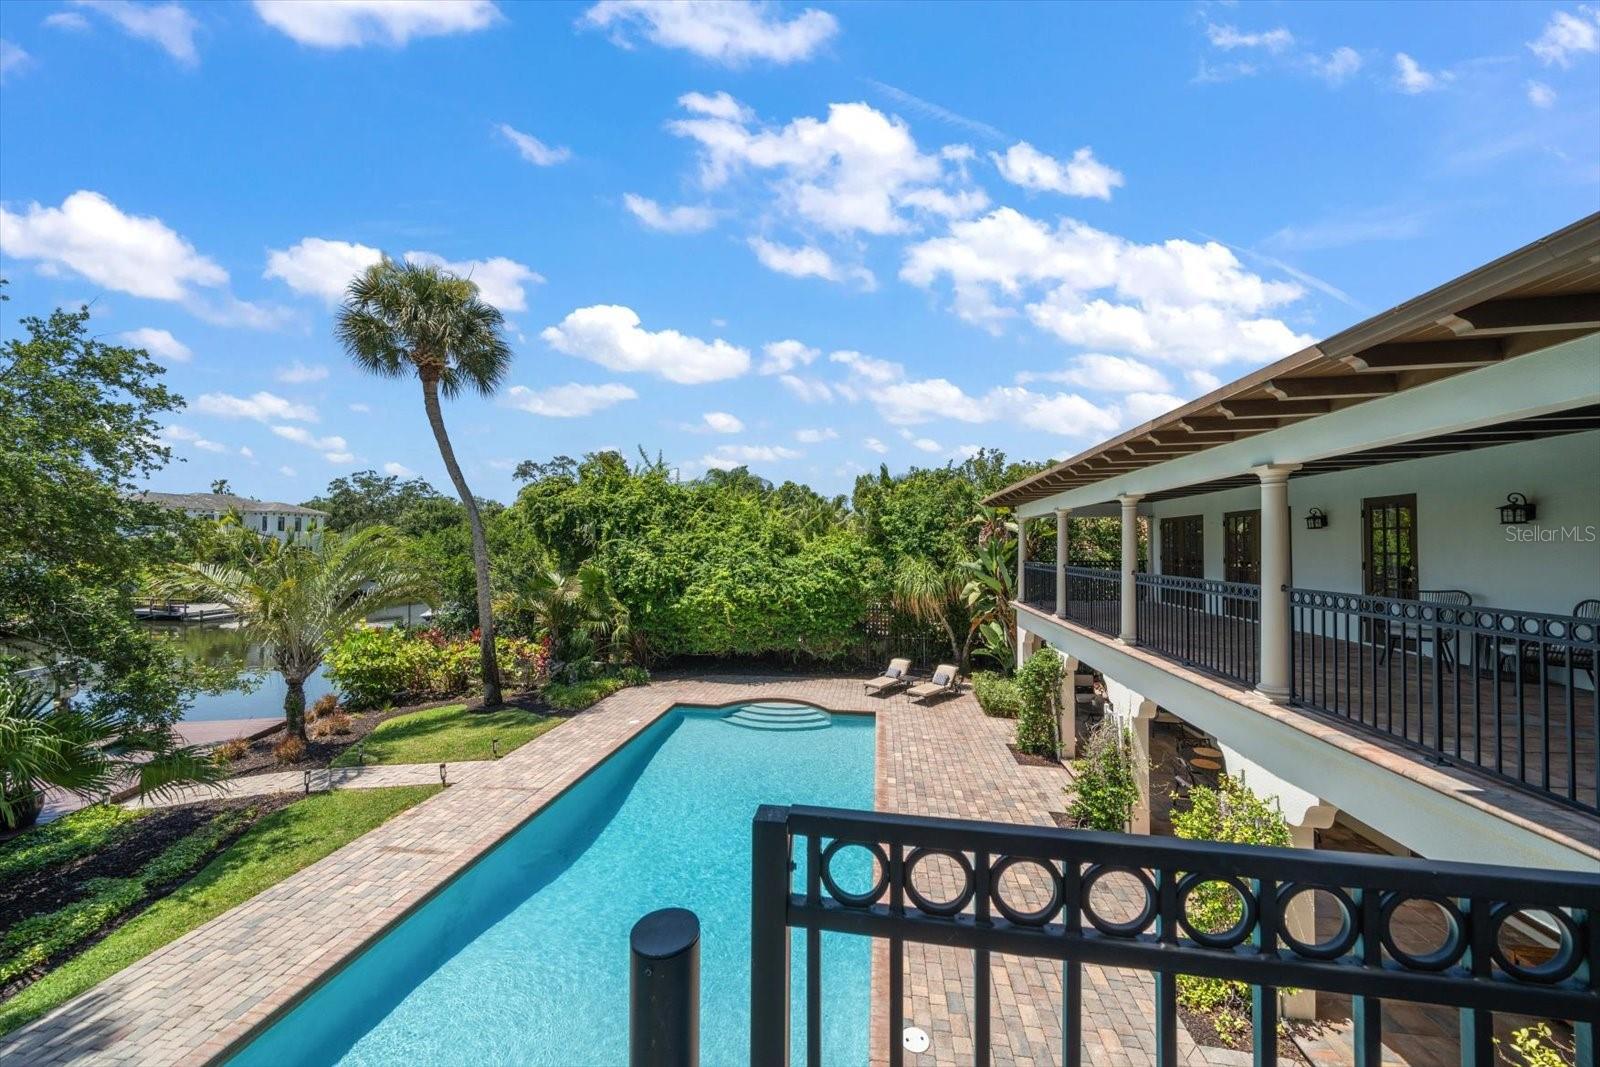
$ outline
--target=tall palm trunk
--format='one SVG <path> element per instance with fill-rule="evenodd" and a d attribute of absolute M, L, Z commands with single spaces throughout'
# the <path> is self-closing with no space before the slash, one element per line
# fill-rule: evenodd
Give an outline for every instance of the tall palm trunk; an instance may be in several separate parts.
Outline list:
<path fill-rule="evenodd" d="M 306 704 L 303 678 L 297 678 L 285 675 L 286 690 L 284 708 L 287 734 L 302 741 L 307 741 L 305 726 L 305 712 Z"/>
<path fill-rule="evenodd" d="M 480 647 L 484 688 L 483 704 L 485 708 L 496 707 L 504 703 L 495 650 L 495 634 L 492 612 L 489 561 L 483 524 L 477 504 L 459 467 L 445 428 L 439 401 L 437 379 L 424 373 L 422 380 L 426 413 L 448 474 L 467 512 L 470 527 L 475 573 L 477 609 L 480 633 Z"/>

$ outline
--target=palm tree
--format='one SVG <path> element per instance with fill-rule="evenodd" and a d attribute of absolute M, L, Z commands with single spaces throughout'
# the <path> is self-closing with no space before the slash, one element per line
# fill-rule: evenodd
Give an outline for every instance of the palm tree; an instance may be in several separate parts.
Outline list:
<path fill-rule="evenodd" d="M 105 710 L 79 710 L 69 701 L 58 702 L 45 691 L 23 680 L 0 680 L 0 828 L 17 829 L 31 825 L 40 812 L 44 788 L 55 786 L 89 799 L 101 799 L 132 777 L 140 795 L 166 796 L 187 784 L 213 784 L 227 773 L 196 748 L 181 746 L 166 725 L 134 725 Z"/>
<path fill-rule="evenodd" d="M 284 709 L 288 733 L 304 740 L 305 680 L 319 667 L 329 644 L 364 621 L 374 611 L 432 599 L 435 586 L 411 553 L 407 542 L 391 527 L 371 526 L 347 537 L 325 530 L 316 541 L 285 544 L 242 529 L 235 532 L 229 563 L 199 562 L 171 565 L 151 579 L 160 596 L 226 604 L 236 613 L 246 637 L 260 644 L 286 684 Z"/>
<path fill-rule="evenodd" d="M 611 592 L 603 569 L 592 563 L 585 563 L 573 574 L 564 575 L 554 570 L 539 569 L 517 581 L 502 598 L 503 611 L 526 620 L 532 628 L 550 636 L 551 674 L 577 680 L 596 659 L 614 660 L 628 657 L 635 649 L 636 641 L 627 610 Z"/>
<path fill-rule="evenodd" d="M 404 377 L 414 373 L 421 382 L 425 412 L 445 466 L 467 513 L 471 533 L 484 687 L 484 708 L 502 704 L 501 680 L 496 661 L 488 549 L 479 508 L 459 467 L 442 418 L 439 395 L 451 400 L 468 387 L 491 396 L 509 368 L 511 350 L 502 337 L 503 316 L 496 308 L 479 300 L 477 285 L 437 267 L 397 262 L 386 257 L 352 280 L 336 322 L 336 336 L 357 367 L 383 377 Z"/>

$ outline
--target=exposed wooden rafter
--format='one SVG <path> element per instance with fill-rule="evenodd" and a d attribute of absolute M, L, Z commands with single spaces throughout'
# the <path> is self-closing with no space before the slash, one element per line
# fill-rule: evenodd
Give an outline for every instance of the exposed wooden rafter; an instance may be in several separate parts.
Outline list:
<path fill-rule="evenodd" d="M 1213 440 L 1221 440 L 1276 428 L 1263 422 L 1241 423 L 1217 416 L 1185 416 L 1175 424 L 1194 434 L 1210 435 Z M 1297 421 L 1302 416 L 1290 416 L 1286 421 Z M 1221 439 L 1216 435 L 1224 435 Z"/>
<path fill-rule="evenodd" d="M 1476 367 L 1498 362 L 1506 357 L 1504 342 L 1494 338 L 1461 338 L 1452 340 L 1380 344 L 1342 358 L 1341 363 L 1356 371 L 1389 371 Z"/>
<path fill-rule="evenodd" d="M 1253 399 L 1228 399 L 1217 403 L 1217 409 L 1230 420 L 1279 419 L 1288 416 L 1309 416 L 1331 412 L 1331 403 L 1326 400 L 1306 399 L 1289 401 L 1274 399 L 1269 400 Z"/>
<path fill-rule="evenodd" d="M 1498 299 L 1483 302 L 1456 312 L 1454 317 L 1468 323 L 1474 331 L 1500 333 L 1543 332 L 1573 329 L 1600 329 L 1600 293 L 1575 294 Z"/>
<path fill-rule="evenodd" d="M 1321 399 L 1340 398 L 1363 398 L 1390 394 L 1398 390 L 1398 382 L 1394 374 L 1367 373 L 1358 375 L 1288 378 L 1276 378 L 1266 383 L 1264 387 L 1271 394 L 1285 400 L 1313 398 Z"/>

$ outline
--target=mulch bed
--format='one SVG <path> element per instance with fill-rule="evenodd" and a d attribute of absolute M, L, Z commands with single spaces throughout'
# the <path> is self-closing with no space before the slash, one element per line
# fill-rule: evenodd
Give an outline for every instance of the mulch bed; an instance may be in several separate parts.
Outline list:
<path fill-rule="evenodd" d="M 481 709 L 481 701 L 459 697 L 349 714 L 350 733 L 308 740 L 303 758 L 289 763 L 280 762 L 273 754 L 273 748 L 285 738 L 285 730 L 281 727 L 251 742 L 245 755 L 229 764 L 230 777 L 242 777 L 291 770 L 321 769 L 329 766 L 341 753 L 366 737 L 382 722 L 410 713 L 465 703 L 469 709 Z M 502 706 L 567 718 L 573 713 L 550 708 L 537 691 L 524 691 L 509 695 Z M 308 723 L 308 733 L 314 730 L 313 724 Z"/>
<path fill-rule="evenodd" d="M 1007 747 L 1018 764 L 1025 766 L 1062 768 L 1066 766 L 1061 762 L 1051 758 L 1022 752 L 1013 744 L 1008 743 Z"/>
<path fill-rule="evenodd" d="M 1247 1022 L 1231 1044 L 1223 1040 L 1210 1016 L 1188 1010 L 1180 1005 L 1177 1013 L 1198 1045 L 1248 1053 L 1253 1048 L 1254 1036 L 1253 1026 Z M 1278 1057 L 1281 1062 L 1302 1064 L 1306 1067 L 1314 1066 L 1291 1037 L 1300 1028 L 1301 1024 L 1287 1023 L 1278 1036 Z"/>
<path fill-rule="evenodd" d="M 7 999 L 63 961 L 81 953 L 182 884 L 263 817 L 300 799 L 297 794 L 274 794 L 254 797 L 210 800 L 154 810 L 127 824 L 126 831 L 95 852 L 38 870 L 25 872 L 0 884 L 0 935 L 29 916 L 54 911 L 86 895 L 90 879 L 131 877 L 158 854 L 223 813 L 254 810 L 254 817 L 243 821 L 192 868 L 170 883 L 153 887 L 148 897 L 89 937 L 0 988 L 0 1001 Z"/>

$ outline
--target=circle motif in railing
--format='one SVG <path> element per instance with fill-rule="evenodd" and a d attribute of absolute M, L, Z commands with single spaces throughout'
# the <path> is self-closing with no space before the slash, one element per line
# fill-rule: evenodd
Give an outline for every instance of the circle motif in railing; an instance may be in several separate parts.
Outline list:
<path fill-rule="evenodd" d="M 1357 909 L 1351 897 L 1340 887 L 1303 883 L 1287 883 L 1277 893 L 1276 906 L 1279 917 L 1285 915 L 1294 897 L 1306 892 L 1325 892 L 1333 898 L 1340 908 L 1340 928 L 1330 939 L 1313 943 L 1302 941 L 1291 933 L 1283 922 L 1279 921 L 1277 935 L 1295 954 L 1309 959 L 1330 960 L 1345 956 L 1354 946 L 1360 933 Z"/>
<path fill-rule="evenodd" d="M 1520 963 L 1505 952 L 1502 937 L 1504 925 L 1512 917 L 1524 909 L 1514 904 L 1503 904 L 1491 911 L 1491 930 L 1490 937 L 1493 959 L 1504 972 L 1518 979 L 1543 984 L 1554 984 L 1565 980 L 1575 973 L 1583 961 L 1582 940 L 1577 924 L 1567 913 L 1558 908 L 1534 909 L 1554 919 L 1559 929 L 1560 938 L 1555 955 L 1543 963 L 1531 966 Z"/>
<path fill-rule="evenodd" d="M 1241 879 L 1233 876 L 1208 874 L 1196 872 L 1185 875 L 1180 881 L 1177 890 L 1178 923 L 1184 932 L 1197 943 L 1210 948 L 1227 949 L 1242 944 L 1251 934 L 1256 924 L 1259 912 L 1257 899 Z M 1188 912 L 1188 900 L 1192 892 L 1207 883 L 1226 885 L 1236 893 L 1240 902 L 1241 917 L 1228 929 L 1218 932 L 1200 930 L 1191 922 Z"/>
<path fill-rule="evenodd" d="M 1428 971 L 1442 971 L 1456 963 L 1467 949 L 1466 918 L 1453 901 L 1441 895 L 1425 894 L 1410 895 L 1392 893 L 1387 895 L 1380 909 L 1381 940 L 1392 959 L 1409 969 Z M 1419 954 L 1410 952 L 1399 945 L 1394 935 L 1393 920 L 1396 909 L 1411 901 L 1420 901 L 1435 905 L 1443 916 L 1446 924 L 1445 938 L 1435 949 Z"/>
<path fill-rule="evenodd" d="M 995 863 L 991 871 L 990 898 L 996 909 L 1010 922 L 1020 926 L 1045 926 L 1061 907 L 1064 897 L 1064 890 L 1060 873 L 1053 864 L 1047 861 L 1024 856 L 1007 856 Z M 1051 888 L 1051 897 L 1042 907 L 1029 911 L 1017 909 L 1004 899 L 1001 890 L 1002 876 L 1009 870 L 1023 863 L 1044 870 Z"/>
<path fill-rule="evenodd" d="M 903 887 L 906 894 L 917 908 L 924 913 L 942 917 L 950 917 L 960 913 L 975 895 L 976 880 L 973 867 L 964 854 L 953 850 L 930 848 L 917 848 L 904 860 Z M 914 874 L 919 862 L 933 856 L 942 856 L 953 860 L 961 869 L 963 881 L 962 889 L 956 896 L 942 902 L 929 900 L 915 885 Z"/>
<path fill-rule="evenodd" d="M 835 839 L 821 853 L 820 878 L 827 891 L 836 901 L 849 907 L 867 907 L 879 900 L 889 885 L 889 861 L 881 845 L 876 842 L 844 839 Z M 871 889 L 863 893 L 851 893 L 840 886 L 833 875 L 832 864 L 834 857 L 842 850 L 849 847 L 859 847 L 867 850 L 877 862 L 878 876 Z"/>
<path fill-rule="evenodd" d="M 1133 937 L 1144 931 L 1154 918 L 1157 908 L 1157 897 L 1154 885 L 1146 871 L 1139 867 L 1096 864 L 1089 868 L 1084 876 L 1081 888 L 1084 914 L 1095 928 L 1108 936 Z M 1100 880 L 1115 873 L 1127 874 L 1138 882 L 1144 894 L 1143 904 L 1139 912 L 1131 919 L 1119 922 L 1102 917 L 1095 909 L 1092 890 Z"/>

